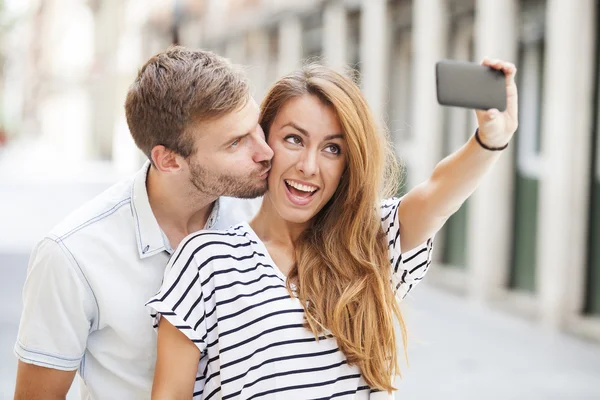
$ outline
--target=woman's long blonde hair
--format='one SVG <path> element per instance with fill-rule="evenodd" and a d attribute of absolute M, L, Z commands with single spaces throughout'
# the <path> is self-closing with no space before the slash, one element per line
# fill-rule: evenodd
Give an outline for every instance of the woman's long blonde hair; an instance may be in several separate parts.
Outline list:
<path fill-rule="evenodd" d="M 288 290 L 290 281 L 298 282 L 296 292 L 306 311 L 306 326 L 317 336 L 327 329 L 333 334 L 349 363 L 358 365 L 365 380 L 373 388 L 392 392 L 394 378 L 399 372 L 394 321 L 394 315 L 398 319 L 402 334 L 404 349 L 406 355 L 406 329 L 391 285 L 391 269 L 387 240 L 382 229 L 379 205 L 382 198 L 394 194 L 398 180 L 399 167 L 385 131 L 379 128 L 357 85 L 349 78 L 322 65 L 310 64 L 299 71 L 281 78 L 270 89 L 262 103 L 260 123 L 267 136 L 278 111 L 290 99 L 305 95 L 316 95 L 323 103 L 332 107 L 342 127 L 347 147 L 347 166 L 336 192 L 324 208 L 314 217 L 313 222 L 296 243 L 296 263 L 289 275 Z"/>

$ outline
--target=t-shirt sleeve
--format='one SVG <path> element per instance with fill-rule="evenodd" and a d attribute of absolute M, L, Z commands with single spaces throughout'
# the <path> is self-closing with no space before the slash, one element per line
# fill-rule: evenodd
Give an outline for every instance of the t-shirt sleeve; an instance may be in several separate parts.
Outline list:
<path fill-rule="evenodd" d="M 380 206 L 382 226 L 388 245 L 388 250 L 392 271 L 392 283 L 395 293 L 399 299 L 403 299 L 411 291 L 413 287 L 423 279 L 430 265 L 431 261 L 433 246 L 433 237 L 407 252 L 403 253 L 401 249 L 400 238 L 400 226 L 398 220 L 398 209 L 401 202 L 401 198 L 391 198 L 383 201 Z"/>
<path fill-rule="evenodd" d="M 191 245 L 189 240 L 183 242 L 173 254 L 167 266 L 162 284 L 157 294 L 150 299 L 146 304 L 149 308 L 153 322 L 156 329 L 161 318 L 165 318 L 188 337 L 203 353 L 206 348 L 207 331 L 205 305 L 199 268 L 197 261 L 198 257 L 195 253 L 196 247 Z"/>
<path fill-rule="evenodd" d="M 93 293 L 75 259 L 69 250 L 61 241 L 46 238 L 37 245 L 31 256 L 27 276 L 23 290 L 23 307 L 17 339 L 14 349 L 17 358 L 23 362 L 49 368 L 68 371 L 77 369 L 85 352 L 88 336 L 97 319 L 97 306 Z"/>

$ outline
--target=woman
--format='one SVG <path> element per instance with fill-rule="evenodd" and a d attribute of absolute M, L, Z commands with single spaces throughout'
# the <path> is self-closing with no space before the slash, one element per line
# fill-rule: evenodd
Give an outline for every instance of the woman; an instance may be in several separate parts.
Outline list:
<path fill-rule="evenodd" d="M 429 180 L 411 190 L 403 199 L 381 200 L 386 182 L 397 183 L 391 148 L 376 124 L 358 88 L 351 80 L 323 66 L 309 66 L 276 82 L 262 104 L 261 126 L 274 153 L 267 191 L 260 212 L 253 220 L 223 231 L 202 231 L 187 237 L 170 260 L 160 292 L 148 302 L 161 319 L 158 328 L 158 356 L 152 398 L 223 398 L 284 398 L 294 399 L 327 398 L 367 399 L 392 398 L 393 382 L 398 370 L 394 317 L 398 318 L 404 340 L 405 329 L 396 297 L 401 298 L 424 276 L 431 258 L 432 237 L 469 196 L 498 156 L 517 128 L 517 103 L 513 64 L 484 60 L 483 64 L 506 72 L 508 104 L 504 114 L 495 110 L 477 111 L 479 131 L 459 150 L 439 163 Z"/>

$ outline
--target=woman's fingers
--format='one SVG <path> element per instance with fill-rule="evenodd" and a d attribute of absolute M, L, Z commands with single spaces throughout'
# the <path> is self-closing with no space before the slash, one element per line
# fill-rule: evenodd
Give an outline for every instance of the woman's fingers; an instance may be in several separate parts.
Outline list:
<path fill-rule="evenodd" d="M 481 65 L 490 67 L 497 70 L 502 70 L 506 77 L 506 82 L 507 86 L 511 86 L 515 83 L 514 79 L 517 71 L 515 64 L 508 62 L 503 61 L 499 59 L 491 59 L 488 57 L 484 57 L 481 62 Z"/>
<path fill-rule="evenodd" d="M 494 120 L 501 114 L 498 109 L 492 108 L 494 109 L 482 110 L 476 110 L 476 113 L 480 119 L 480 122 L 487 123 L 485 122 L 490 122 Z"/>
<path fill-rule="evenodd" d="M 491 121 L 495 119 L 500 113 L 498 109 L 492 108 L 494 109 L 490 109 L 487 111 L 486 118 Z"/>
<path fill-rule="evenodd" d="M 486 57 L 482 59 L 481 64 L 482 65 L 491 67 L 495 69 L 501 70 L 508 74 L 517 72 L 516 71 L 516 67 L 513 63 L 504 61 L 499 59 L 491 59 L 487 57 Z"/>
<path fill-rule="evenodd" d="M 502 70 L 504 71 L 506 78 L 506 82 L 507 86 L 511 86 L 515 84 L 515 77 L 517 70 L 515 65 L 509 62 L 505 62 L 504 64 L 503 62 Z"/>

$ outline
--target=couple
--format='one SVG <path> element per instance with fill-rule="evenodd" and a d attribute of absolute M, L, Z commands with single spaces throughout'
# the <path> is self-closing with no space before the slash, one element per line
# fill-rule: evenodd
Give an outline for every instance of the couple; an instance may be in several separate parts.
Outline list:
<path fill-rule="evenodd" d="M 241 70 L 213 53 L 174 47 L 149 59 L 128 92 L 125 108 L 131 135 L 150 161 L 131 179 L 115 185 L 67 218 L 39 243 L 32 254 L 24 291 L 24 306 L 15 352 L 19 360 L 15 399 L 64 398 L 78 370 L 83 398 L 134 399 L 217 398 L 390 398 L 398 368 L 394 321 L 396 317 L 404 339 L 406 332 L 397 302 L 424 276 L 431 258 L 432 237 L 475 189 L 510 140 L 517 126 L 517 97 L 514 65 L 497 60 L 483 60 L 484 64 L 506 72 L 507 110 L 477 111 L 479 128 L 464 146 L 437 165 L 430 178 L 399 199 L 384 199 L 384 189 L 397 183 L 393 153 L 385 135 L 378 127 L 356 84 L 324 66 L 312 65 L 279 79 L 268 92 L 260 109 L 249 94 L 248 83 Z"/>

